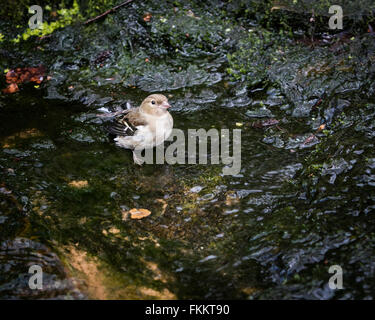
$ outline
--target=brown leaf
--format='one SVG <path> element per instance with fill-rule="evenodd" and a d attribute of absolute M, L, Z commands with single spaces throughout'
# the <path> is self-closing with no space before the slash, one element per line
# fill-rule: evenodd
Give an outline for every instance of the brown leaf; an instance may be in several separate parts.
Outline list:
<path fill-rule="evenodd" d="M 4 94 L 5 93 L 13 93 L 19 91 L 19 88 L 17 84 L 15 83 L 10 83 L 12 84 L 8 85 L 8 87 L 2 90 Z"/>
<path fill-rule="evenodd" d="M 69 183 L 69 186 L 76 188 L 83 188 L 88 186 L 88 182 L 87 180 L 83 180 L 79 181 L 75 180 Z"/>
<path fill-rule="evenodd" d="M 109 233 L 116 235 L 114 234 L 119 234 L 120 232 L 121 231 L 117 228 L 113 227 L 109 229 L 108 232 L 111 232 Z"/>
<path fill-rule="evenodd" d="M 13 70 L 11 70 L 6 73 L 6 82 L 9 83 L 16 83 L 17 81 L 17 77 L 18 79 L 17 73 Z"/>
<path fill-rule="evenodd" d="M 129 211 L 131 220 L 132 219 L 141 219 L 150 215 L 151 213 L 152 212 L 146 209 L 140 209 L 134 208 Z"/>
<path fill-rule="evenodd" d="M 19 90 L 17 83 L 18 84 L 29 82 L 34 82 L 39 84 L 43 81 L 45 72 L 45 68 L 41 65 L 38 67 L 21 68 L 17 68 L 14 70 L 10 70 L 6 73 L 5 78 L 6 76 L 6 82 L 10 84 L 6 89 L 2 89 L 4 93 L 13 93 Z"/>
<path fill-rule="evenodd" d="M 149 22 L 151 20 L 152 16 L 152 14 L 150 13 L 146 13 L 143 15 L 143 19 L 145 22 Z"/>

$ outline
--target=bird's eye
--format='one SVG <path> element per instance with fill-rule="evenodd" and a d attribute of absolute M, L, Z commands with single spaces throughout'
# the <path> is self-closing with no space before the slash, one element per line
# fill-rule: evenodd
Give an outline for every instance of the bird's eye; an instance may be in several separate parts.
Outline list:
<path fill-rule="evenodd" d="M 151 102 L 154 106 L 155 102 L 153 99 Z"/>

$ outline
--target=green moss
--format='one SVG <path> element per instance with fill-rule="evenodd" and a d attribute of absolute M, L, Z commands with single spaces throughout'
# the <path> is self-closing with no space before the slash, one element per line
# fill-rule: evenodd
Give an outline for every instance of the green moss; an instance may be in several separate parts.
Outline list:
<path fill-rule="evenodd" d="M 19 35 L 11 41 L 17 43 L 22 40 L 27 41 L 30 37 L 35 36 L 40 37 L 48 35 L 52 33 L 59 28 L 63 28 L 73 23 L 77 19 L 83 18 L 80 12 L 80 8 L 76 0 L 74 0 L 72 8 L 68 9 L 64 8 L 57 10 L 57 13 L 59 17 L 57 21 L 51 22 L 49 23 L 46 21 L 43 22 L 41 28 L 32 29 L 28 28 L 26 30 L 23 34 Z"/>
<path fill-rule="evenodd" d="M 229 66 L 226 71 L 235 79 L 246 79 L 250 85 L 255 85 L 263 81 L 265 81 L 268 69 L 271 64 L 282 59 L 282 52 L 285 51 L 286 41 L 286 37 L 282 31 L 276 33 L 260 28 L 255 29 L 249 29 L 247 38 L 240 41 L 239 48 L 236 52 L 227 55 Z"/>

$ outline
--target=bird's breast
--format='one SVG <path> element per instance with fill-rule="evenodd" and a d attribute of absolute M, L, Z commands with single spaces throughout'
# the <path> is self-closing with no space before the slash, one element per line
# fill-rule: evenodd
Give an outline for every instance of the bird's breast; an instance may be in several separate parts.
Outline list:
<path fill-rule="evenodd" d="M 164 114 L 166 115 L 156 117 L 150 116 L 147 118 L 148 125 L 140 127 L 137 131 L 137 136 L 142 136 L 143 140 L 142 145 L 145 148 L 151 148 L 164 142 L 170 135 L 172 131 L 173 127 L 173 120 L 172 116 L 168 113 Z"/>
<path fill-rule="evenodd" d="M 168 113 L 165 114 L 167 115 L 164 115 L 152 123 L 152 128 L 151 128 L 154 134 L 154 141 L 155 145 L 159 145 L 161 143 L 169 137 L 172 131 L 173 127 L 173 120 L 172 116 Z"/>

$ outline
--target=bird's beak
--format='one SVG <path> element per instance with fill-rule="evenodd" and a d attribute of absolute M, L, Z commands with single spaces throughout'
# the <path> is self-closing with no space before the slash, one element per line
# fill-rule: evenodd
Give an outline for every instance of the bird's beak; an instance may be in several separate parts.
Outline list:
<path fill-rule="evenodd" d="M 167 109 L 171 107 L 169 103 L 165 101 L 161 104 L 161 107 L 165 108 L 166 109 Z"/>

